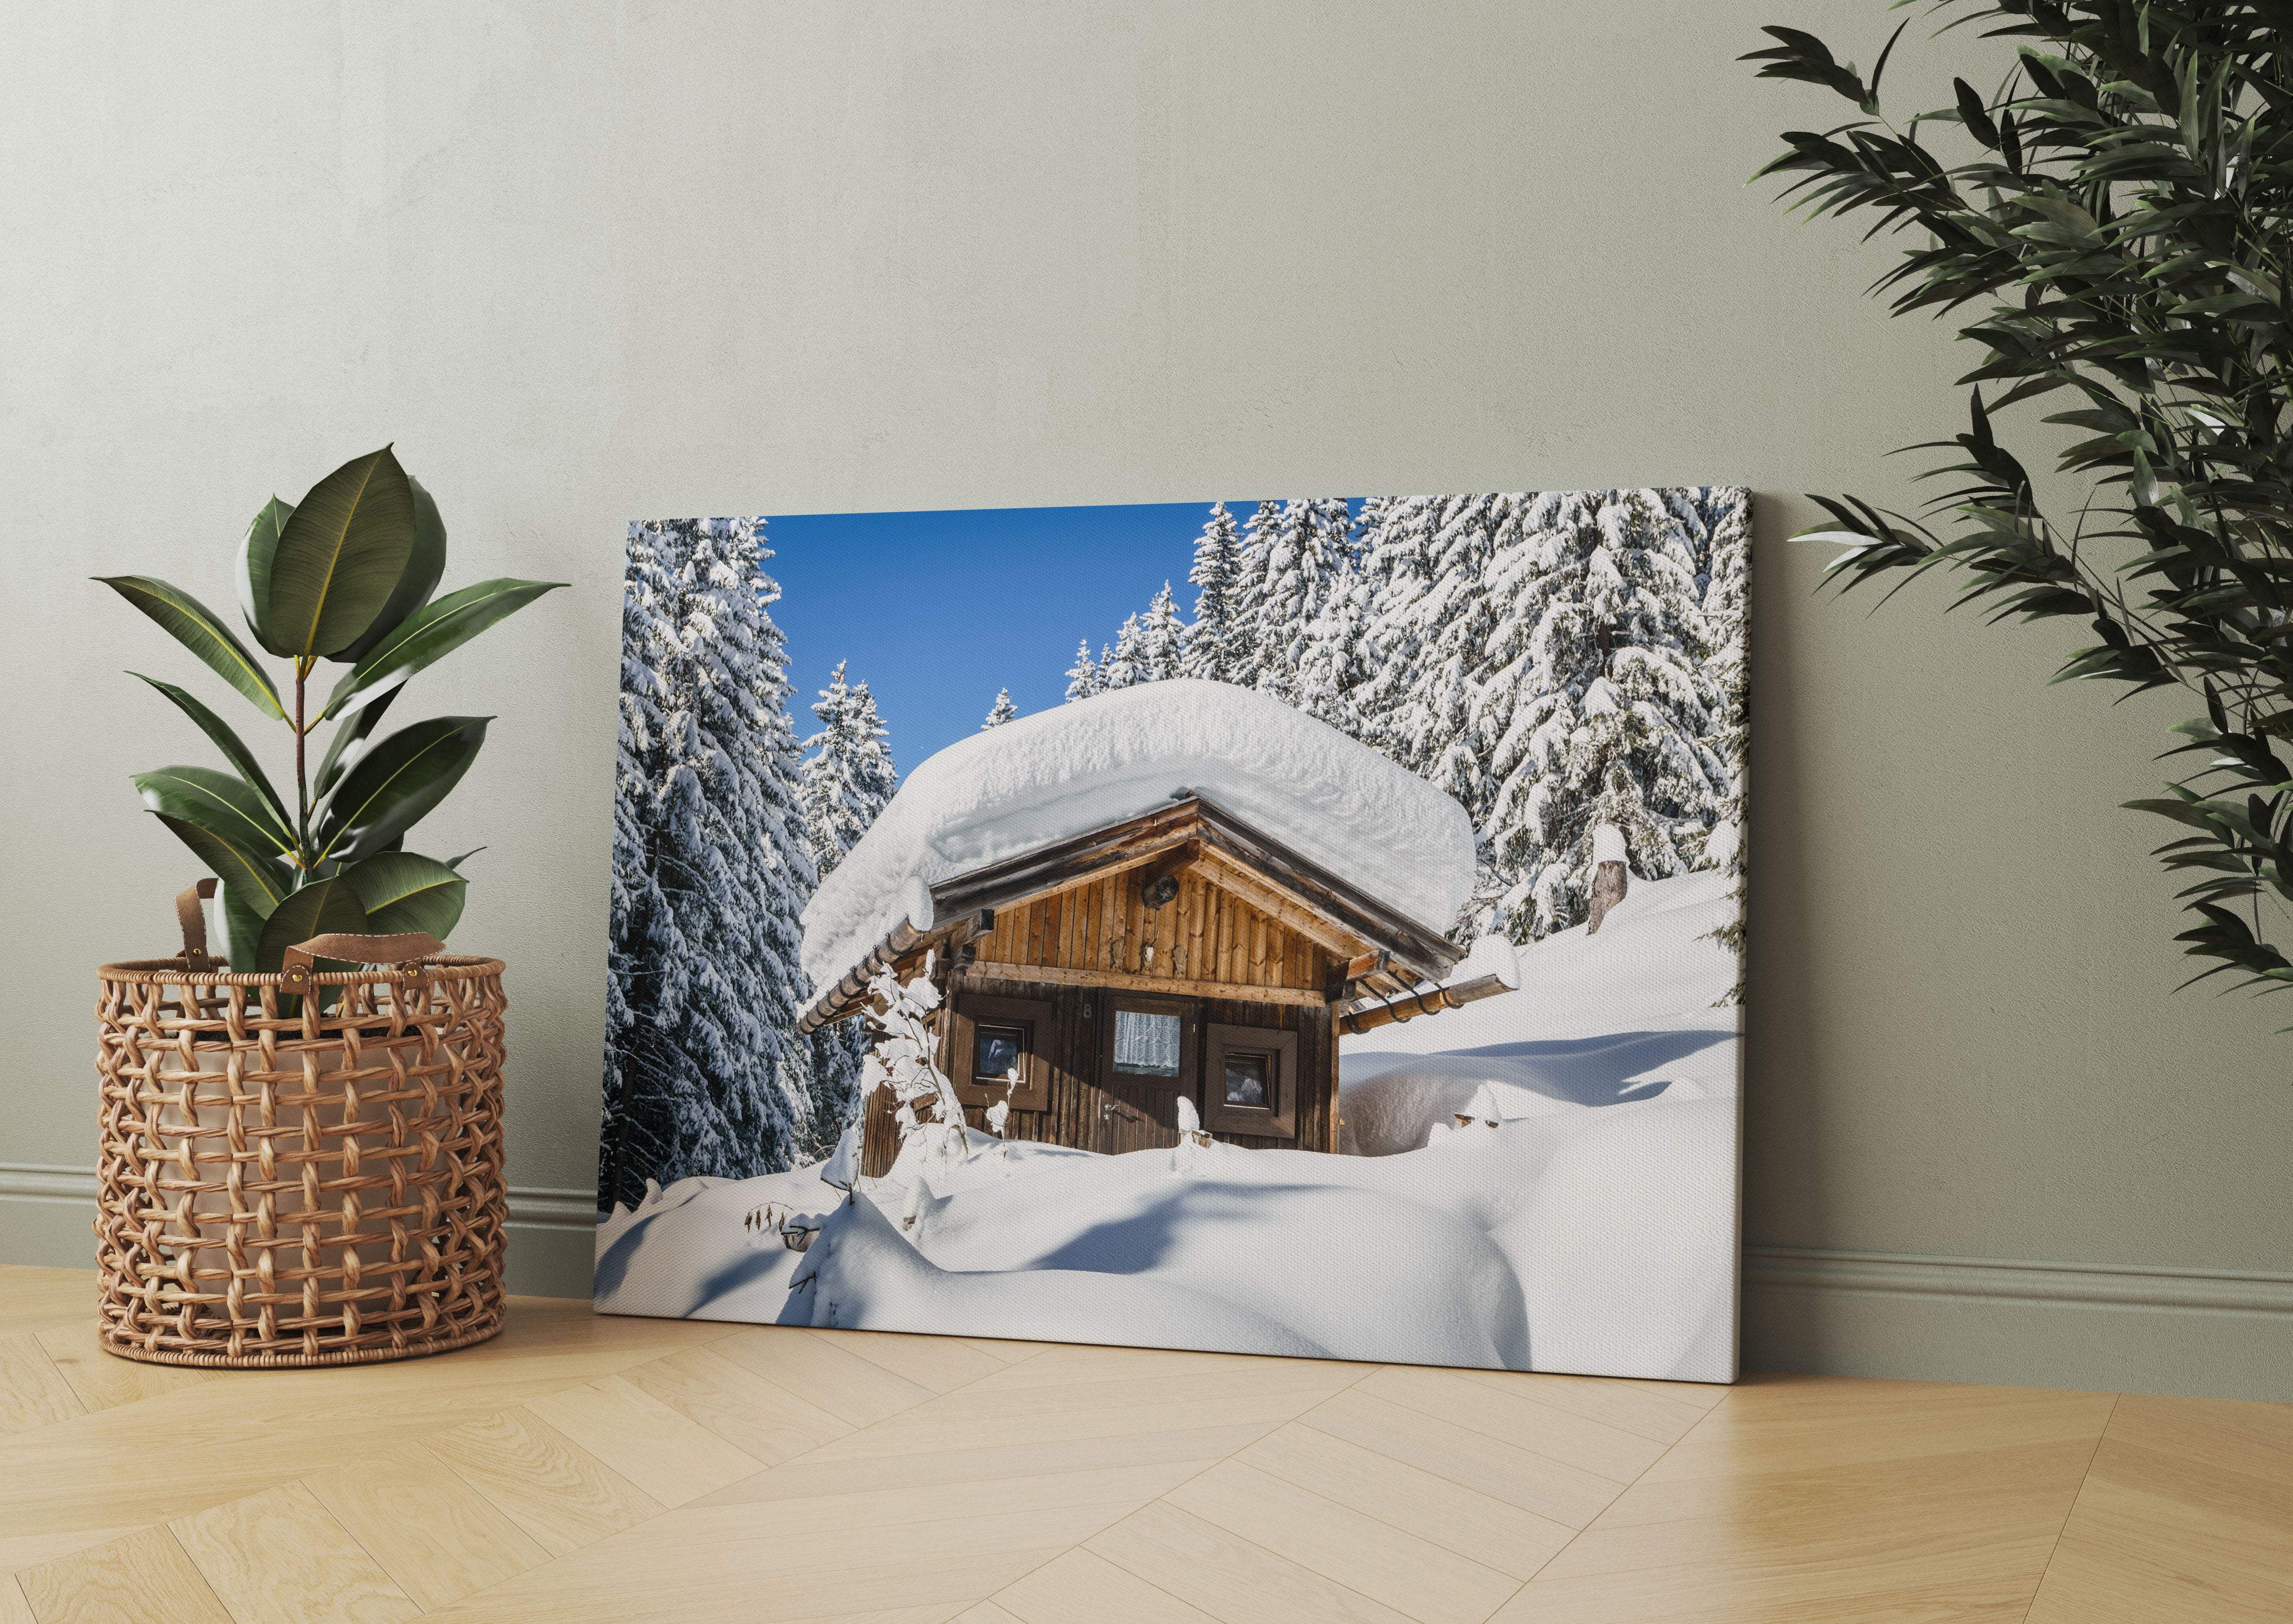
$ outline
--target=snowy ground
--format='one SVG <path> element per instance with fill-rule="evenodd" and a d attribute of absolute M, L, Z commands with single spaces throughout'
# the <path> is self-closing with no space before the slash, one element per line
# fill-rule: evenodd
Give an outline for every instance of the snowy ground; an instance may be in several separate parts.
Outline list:
<path fill-rule="evenodd" d="M 1596 938 L 1568 930 L 1522 952 L 1519 992 L 1343 1043 L 1341 1085 L 1353 1156 L 1241 1149 L 1138 1152 L 1119 1157 L 976 1139 L 968 1162 L 921 1173 L 903 1164 L 847 1205 L 809 1168 L 741 1181 L 689 1179 L 599 1226 L 597 1306 L 614 1312 L 1713 1381 L 1734 1377 L 1737 1011 L 1712 1007 L 1733 979 L 1732 958 L 1703 936 L 1731 916 L 1725 880 L 1703 874 L 1634 885 Z M 805 1254 L 742 1227 L 746 1214 L 771 1203 L 822 1229 Z M 1450 1125 L 1485 1086 L 1500 1125 Z"/>

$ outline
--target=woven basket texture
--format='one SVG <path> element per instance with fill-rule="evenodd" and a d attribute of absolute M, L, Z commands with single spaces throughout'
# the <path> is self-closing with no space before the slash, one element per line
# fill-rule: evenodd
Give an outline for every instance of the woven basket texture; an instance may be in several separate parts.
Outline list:
<path fill-rule="evenodd" d="M 442 1352 L 492 1337 L 503 1327 L 505 1224 L 502 1071 L 506 1007 L 499 960 L 441 955 L 409 968 L 318 974 L 316 997 L 285 991 L 280 976 L 187 970 L 183 958 L 120 962 L 100 970 L 101 1154 L 97 1229 L 101 1345 L 125 1358 L 165 1364 L 241 1368 L 355 1365 Z"/>

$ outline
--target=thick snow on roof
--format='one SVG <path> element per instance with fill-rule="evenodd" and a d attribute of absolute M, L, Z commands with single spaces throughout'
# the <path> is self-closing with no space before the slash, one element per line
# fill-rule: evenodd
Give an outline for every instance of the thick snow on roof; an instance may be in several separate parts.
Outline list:
<path fill-rule="evenodd" d="M 1447 931 L 1473 881 L 1474 835 L 1463 809 L 1435 787 L 1323 723 L 1257 691 L 1191 678 L 1138 685 L 1037 713 L 961 740 L 916 767 L 867 833 L 823 882 L 804 914 L 803 967 L 817 988 L 831 984 L 903 920 L 929 928 L 928 887 L 981 867 L 1156 809 L 1182 791 L 1195 792 L 1357 889 L 1438 934 Z"/>

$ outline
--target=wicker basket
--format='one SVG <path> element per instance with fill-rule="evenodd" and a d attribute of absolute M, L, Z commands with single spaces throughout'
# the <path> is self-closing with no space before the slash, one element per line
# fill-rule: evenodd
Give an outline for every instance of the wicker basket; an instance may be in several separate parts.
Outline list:
<path fill-rule="evenodd" d="M 442 1352 L 494 1336 L 503 1327 L 505 1229 L 501 1073 L 506 1003 L 500 961 L 448 955 L 430 936 L 325 936 L 289 950 L 281 974 L 229 974 L 208 957 L 199 899 L 208 881 L 179 898 L 186 951 L 174 958 L 116 963 L 101 968 L 99 1241 L 101 1345 L 124 1358 L 164 1364 L 239 1368 L 324 1366 L 382 1361 Z M 353 966 L 322 970 L 318 956 Z"/>

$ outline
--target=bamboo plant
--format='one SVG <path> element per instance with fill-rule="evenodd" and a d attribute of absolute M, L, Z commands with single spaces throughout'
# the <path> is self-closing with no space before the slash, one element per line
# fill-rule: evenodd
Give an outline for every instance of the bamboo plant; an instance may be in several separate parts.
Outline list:
<path fill-rule="evenodd" d="M 233 971 L 277 971 L 287 946 L 326 932 L 425 932 L 443 940 L 459 919 L 467 889 L 460 857 L 442 860 L 405 849 L 407 831 L 448 795 L 477 756 L 490 717 L 441 716 L 376 737 L 379 724 L 409 678 L 561 583 L 497 578 L 434 597 L 446 563 L 447 534 L 435 503 L 386 448 L 344 464 L 291 507 L 273 497 L 250 524 L 239 548 L 236 573 L 240 612 L 256 646 L 292 667 L 286 693 L 220 615 L 179 588 L 144 575 L 98 577 L 180 641 L 264 716 L 291 730 L 295 791 L 290 803 L 231 725 L 183 687 L 134 672 L 174 703 L 218 749 L 231 768 L 174 765 L 133 776 L 145 805 L 221 881 L 218 916 Z M 319 696 L 321 662 L 345 667 Z M 331 723 L 331 736 L 312 765 L 312 735 Z"/>
<path fill-rule="evenodd" d="M 2229 971 L 2261 992 L 2293 986 L 2293 961 L 2275 944 L 2293 878 L 2293 69 L 2279 31 L 2293 16 L 2285 0 L 1942 0 L 1932 11 L 2011 43 L 1995 90 L 1955 80 L 1952 106 L 1898 118 L 1882 104 L 1880 83 L 1900 26 L 1867 79 L 1811 33 L 1770 27 L 1759 75 L 1828 87 L 1856 114 L 1831 130 L 1786 132 L 1787 150 L 1765 166 L 1811 215 L 1868 216 L 1871 233 L 1908 231 L 1913 240 L 1876 285 L 1896 314 L 1955 313 L 1981 360 L 1959 380 L 1970 394 L 1966 431 L 1911 450 L 1944 453 L 1925 477 L 1949 483 L 1922 518 L 1880 509 L 1855 498 L 1816 499 L 1832 516 L 1812 536 L 1845 546 L 1830 568 L 1848 586 L 1948 569 L 1997 618 L 2070 618 L 2093 629 L 2056 678 L 2184 691 L 2197 714 L 2166 756 L 2192 759 L 2160 797 L 2126 803 L 2182 824 L 2184 834 L 2157 849 L 2197 922 L 2178 938 L 2206 977 Z M 2059 466 L 2091 489 L 2078 510 L 2049 515 L 2003 434 L 2002 410 L 2042 399 L 2058 406 L 2044 421 L 2076 432 Z"/>

